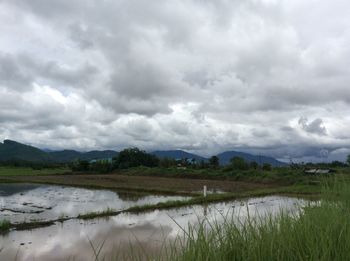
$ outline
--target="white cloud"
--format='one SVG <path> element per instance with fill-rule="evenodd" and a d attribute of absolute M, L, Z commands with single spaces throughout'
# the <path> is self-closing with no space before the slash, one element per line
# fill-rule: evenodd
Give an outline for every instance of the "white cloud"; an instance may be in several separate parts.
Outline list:
<path fill-rule="evenodd" d="M 263 0 L 231 1 L 222 0 L 190 1 L 120 1 L 16 0 L 1 0 L 0 5 L 0 29 L 3 36 L 0 42 L 0 109 L 0 138 L 9 138 L 53 148 L 120 148 L 131 145 L 147 149 L 164 148 L 184 148 L 207 155 L 226 149 L 238 149 L 260 152 L 281 158 L 286 157 L 319 156 L 319 151 L 325 148 L 330 151 L 349 147 L 349 124 L 350 94 L 348 90 L 350 79 L 350 19 L 346 11 L 350 6 L 346 0 L 301 1 L 267 1 Z M 14 21 L 11 17 L 21 17 Z M 299 121 L 301 115 L 307 117 Z"/>

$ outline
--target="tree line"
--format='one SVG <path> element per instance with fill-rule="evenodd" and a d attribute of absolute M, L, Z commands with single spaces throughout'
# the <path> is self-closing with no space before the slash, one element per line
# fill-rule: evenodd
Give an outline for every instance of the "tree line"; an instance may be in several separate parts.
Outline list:
<path fill-rule="evenodd" d="M 143 166 L 147 167 L 176 168 L 182 169 L 186 168 L 193 169 L 212 169 L 235 170 L 243 171 L 248 170 L 259 170 L 269 171 L 273 168 L 271 164 L 265 163 L 261 165 L 254 161 L 249 162 L 240 157 L 233 157 L 230 161 L 228 165 L 222 166 L 217 156 L 213 156 L 206 160 L 197 160 L 193 158 L 184 158 L 180 159 L 166 158 L 161 158 L 135 147 L 122 150 L 117 156 L 111 159 L 106 159 L 89 161 L 85 160 L 80 160 L 70 163 L 67 163 L 32 162 L 14 159 L 0 162 L 0 166 L 29 167 L 35 169 L 65 167 L 69 167 L 74 171 L 83 171 L 92 172 L 107 173 L 117 169 L 125 169 Z M 335 168 L 350 167 L 350 155 L 348 155 L 346 163 L 338 161 L 334 161 L 330 163 L 296 163 L 290 164 L 290 168 L 294 169 L 317 168 Z"/>
<path fill-rule="evenodd" d="M 72 171 L 88 171 L 106 173 L 118 169 L 125 169 L 143 166 L 148 167 L 176 168 L 183 169 L 189 168 L 196 169 L 218 169 L 223 167 L 220 165 L 219 158 L 215 156 L 210 157 L 208 161 L 201 160 L 199 161 L 193 158 L 184 158 L 180 159 L 166 158 L 160 158 L 137 148 L 129 148 L 123 150 L 115 157 L 111 160 L 98 160 L 94 161 L 78 160 L 71 165 Z M 233 170 L 247 170 L 252 169 L 256 170 L 260 168 L 267 171 L 272 169 L 271 164 L 265 163 L 261 166 L 255 162 L 248 162 L 240 157 L 233 157 L 231 160 L 229 165 L 225 166 L 226 169 L 230 168 Z"/>
<path fill-rule="evenodd" d="M 126 169 L 143 166 L 151 168 L 158 167 L 164 168 L 195 169 L 220 169 L 228 171 L 233 170 L 243 171 L 250 170 L 257 170 L 270 171 L 274 168 L 271 164 L 267 163 L 260 165 L 254 161 L 249 162 L 241 157 L 233 157 L 230 161 L 228 165 L 222 166 L 218 157 L 214 156 L 210 157 L 207 161 L 201 160 L 199 161 L 193 158 L 184 158 L 180 159 L 166 158 L 161 158 L 135 147 L 136 148 L 128 148 L 121 151 L 117 156 L 112 159 L 106 160 L 99 160 L 93 161 L 79 160 L 70 165 L 73 171 L 86 171 L 106 173 L 119 169 Z M 291 164 L 290 168 L 300 169 L 311 168 L 329 168 L 346 167 L 350 166 L 350 155 L 349 155 L 346 163 L 335 161 L 328 163 L 307 163 Z"/>

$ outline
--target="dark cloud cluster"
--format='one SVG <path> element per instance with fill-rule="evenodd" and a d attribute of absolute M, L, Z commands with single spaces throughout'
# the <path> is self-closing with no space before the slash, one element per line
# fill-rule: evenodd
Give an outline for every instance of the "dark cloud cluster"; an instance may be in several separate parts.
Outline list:
<path fill-rule="evenodd" d="M 110 148 L 119 149 L 126 146 L 140 146 L 146 149 L 161 149 L 180 148 L 207 155 L 228 149 L 237 149 L 266 154 L 285 159 L 309 157 L 324 160 L 319 151 L 327 150 L 329 158 L 341 158 L 350 148 L 349 124 L 350 94 L 349 90 L 350 74 L 350 19 L 346 11 L 350 6 L 346 0 L 324 1 L 286 1 L 264 0 L 233 1 L 221 0 L 190 1 L 82 0 L 75 1 L 61 0 L 1 0 L 0 5 L 0 28 L 2 35 L 0 42 L 0 138 L 10 138 L 50 148 Z"/>
<path fill-rule="evenodd" d="M 322 119 L 318 118 L 314 120 L 309 123 L 308 119 L 304 117 L 301 117 L 298 122 L 302 129 L 305 131 L 310 133 L 314 133 L 320 135 L 326 135 L 327 133 L 326 127 L 324 125 Z"/>

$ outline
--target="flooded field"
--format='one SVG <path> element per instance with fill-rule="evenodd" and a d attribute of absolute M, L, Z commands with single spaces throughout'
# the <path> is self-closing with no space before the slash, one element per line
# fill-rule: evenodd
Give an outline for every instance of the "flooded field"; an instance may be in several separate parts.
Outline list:
<path fill-rule="evenodd" d="M 268 196 L 270 197 L 255 198 L 239 201 L 211 204 L 204 206 L 196 206 L 167 210 L 157 210 L 150 212 L 138 214 L 130 214 L 124 213 L 116 216 L 85 221 L 74 219 L 47 227 L 26 231 L 12 231 L 5 235 L 0 235 L 0 260 L 94 260 L 94 249 L 97 250 L 103 245 L 100 256 L 107 259 L 122 260 L 127 254 L 140 252 L 149 257 L 159 252 L 168 240 L 172 240 L 183 232 L 189 224 L 194 225 L 204 219 L 222 221 L 225 215 L 237 219 L 249 216 L 263 216 L 268 213 L 275 214 L 283 210 L 295 214 L 306 202 L 301 199 L 277 196 Z M 63 211 L 70 215 L 74 215 L 82 211 L 103 209 L 107 206 L 121 209 L 136 204 L 143 204 L 149 201 L 156 202 L 166 200 L 174 197 L 143 196 L 138 198 L 122 197 L 115 192 L 72 188 L 53 186 L 39 186 L 34 188 L 33 185 L 26 185 L 28 190 L 22 190 L 12 194 L 2 191 L 1 199 L 8 197 L 16 204 L 16 208 L 27 209 L 28 204 L 23 207 L 23 203 L 29 201 L 36 205 L 52 207 L 51 214 L 41 212 L 43 218 L 56 215 Z M 37 195 L 35 202 L 29 195 Z M 55 204 L 49 200 L 54 199 Z M 83 194 L 77 194 L 78 190 Z M 22 212 L 21 217 L 26 216 Z M 11 205 L 6 201 L 7 206 Z"/>
<path fill-rule="evenodd" d="M 147 204 L 154 204 L 171 200 L 180 200 L 187 197 L 175 196 L 167 196 L 120 192 L 116 192 L 108 190 L 97 190 L 64 186 L 33 184 L 0 184 L 0 219 L 6 219 L 12 222 L 22 222 L 50 220 L 56 219 L 60 217 L 72 217 L 93 211 L 102 211 L 108 208 L 115 210 L 122 210 L 134 206 L 139 206 Z"/>

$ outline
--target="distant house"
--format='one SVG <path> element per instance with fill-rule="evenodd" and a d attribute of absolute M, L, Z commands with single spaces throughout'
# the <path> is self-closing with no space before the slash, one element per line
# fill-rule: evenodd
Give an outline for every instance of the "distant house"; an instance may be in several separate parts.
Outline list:
<path fill-rule="evenodd" d="M 311 169 L 305 169 L 304 172 L 306 174 L 316 175 L 323 174 L 327 174 L 334 173 L 335 171 L 331 169 L 324 169 L 318 168 L 315 168 Z"/>
<path fill-rule="evenodd" d="M 94 159 L 89 161 L 89 163 L 94 163 L 101 162 L 112 163 L 113 159 L 111 158 L 105 158 L 103 159 Z"/>

